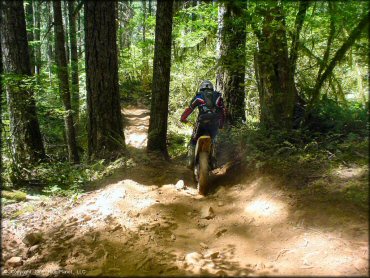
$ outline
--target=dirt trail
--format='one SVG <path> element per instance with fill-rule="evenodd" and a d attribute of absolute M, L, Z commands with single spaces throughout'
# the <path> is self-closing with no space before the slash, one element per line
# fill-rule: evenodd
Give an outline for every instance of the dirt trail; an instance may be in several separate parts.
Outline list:
<path fill-rule="evenodd" d="M 297 191 L 289 189 L 274 178 L 267 176 L 250 176 L 235 184 L 214 183 L 213 193 L 206 197 L 199 196 L 191 179 L 191 174 L 180 161 L 167 162 L 147 155 L 144 151 L 149 114 L 145 109 L 128 108 L 123 111 L 126 116 L 126 141 L 132 154 L 136 155 L 136 162 L 141 162 L 128 169 L 120 169 L 111 176 L 95 185 L 100 189 L 88 192 L 75 202 L 71 202 L 64 198 L 53 199 L 45 201 L 35 200 L 31 202 L 36 209 L 13 220 L 9 215 L 26 207 L 29 203 L 6 206 L 2 233 L 3 262 L 12 257 L 21 257 L 21 262 L 6 262 L 2 274 L 36 274 L 42 276 L 64 273 L 96 276 L 169 275 L 231 275 L 235 276 L 254 275 L 368 275 L 368 215 L 339 203 L 335 205 L 320 201 L 304 199 Z M 38 228 L 42 239 L 27 244 L 37 246 L 29 248 L 21 241 L 25 235 Z"/>

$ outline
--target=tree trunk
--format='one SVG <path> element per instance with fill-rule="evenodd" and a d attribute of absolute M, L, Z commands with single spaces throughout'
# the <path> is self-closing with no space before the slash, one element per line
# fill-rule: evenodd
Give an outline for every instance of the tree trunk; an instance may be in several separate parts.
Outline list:
<path fill-rule="evenodd" d="M 144 1 L 146 0 L 142 1 L 143 14 L 142 29 L 142 39 L 144 44 L 145 44 L 146 38 L 146 22 L 147 12 L 146 1 Z"/>
<path fill-rule="evenodd" d="M 120 102 L 120 98 L 118 84 L 118 69 L 116 35 L 116 21 L 115 2 L 111 1 L 87 1 L 85 4 L 85 34 L 86 68 L 87 96 L 88 128 L 88 153 L 90 158 L 113 158 L 122 153 L 125 147 Z"/>
<path fill-rule="evenodd" d="M 35 52 L 35 72 L 38 76 L 40 73 L 42 60 L 41 62 L 41 43 L 40 39 L 41 25 L 41 12 L 40 14 L 41 5 L 40 1 L 33 1 L 34 19 L 34 40 L 37 42 L 34 46 Z"/>
<path fill-rule="evenodd" d="M 69 1 L 63 0 L 63 3 L 61 4 L 62 8 L 63 15 L 62 18 L 62 22 L 65 27 L 64 32 L 65 44 L 66 60 L 69 61 L 70 59 L 70 57 L 69 52 L 70 54 L 69 47 L 69 36 L 68 29 L 69 25 L 68 20 L 68 11 L 67 2 Z"/>
<path fill-rule="evenodd" d="M 52 63 L 54 54 L 53 47 L 53 37 L 50 31 L 47 36 L 47 50 L 48 64 L 49 78 L 50 82 L 50 86 L 52 86 L 53 75 L 52 74 Z M 50 29 L 53 23 L 52 12 L 52 2 L 47 2 L 48 20 L 48 25 Z"/>
<path fill-rule="evenodd" d="M 57 71 L 58 75 L 59 83 L 59 88 L 61 96 L 66 112 L 66 116 L 64 117 L 65 125 L 65 129 L 67 141 L 69 161 L 75 163 L 79 163 L 79 158 L 75 133 L 75 130 L 72 111 L 68 77 L 68 68 L 65 49 L 64 33 L 63 26 L 61 6 L 61 0 L 53 1 L 54 19 L 55 43 Z"/>
<path fill-rule="evenodd" d="M 298 56 L 298 52 L 299 40 L 301 31 L 304 21 L 307 9 L 308 9 L 309 5 L 309 1 L 307 0 L 300 0 L 299 3 L 299 10 L 296 17 L 295 22 L 295 32 L 293 33 L 292 40 L 292 44 L 290 53 L 289 60 L 291 67 L 291 73 L 294 77 L 295 74 L 296 64 Z"/>
<path fill-rule="evenodd" d="M 148 134 L 148 140 L 147 147 L 148 151 L 161 151 L 165 157 L 168 157 L 167 146 L 166 142 L 167 134 L 168 107 L 169 95 L 171 56 L 172 25 L 173 17 L 173 0 L 167 1 L 157 1 L 155 38 L 155 45 L 153 67 L 153 80 L 152 89 L 151 110 Z"/>
<path fill-rule="evenodd" d="M 34 33 L 33 35 L 34 29 L 33 9 L 33 1 L 31 0 L 27 0 L 26 3 L 26 11 L 25 9 L 26 15 L 26 23 L 27 35 L 27 39 L 29 43 L 34 41 Z M 35 72 L 35 58 L 34 47 L 33 45 L 29 45 L 30 63 L 30 67 L 32 76 Z"/>
<path fill-rule="evenodd" d="M 146 23 L 147 11 L 146 0 L 142 1 L 143 12 L 142 31 L 142 39 L 143 43 L 142 56 L 143 63 L 142 80 L 146 83 L 147 76 L 149 75 L 148 72 L 149 67 L 148 56 L 148 48 L 146 45 Z"/>
<path fill-rule="evenodd" d="M 227 122 L 233 125 L 240 123 L 245 120 L 245 92 L 244 88 L 245 70 L 246 19 L 245 10 L 246 9 L 245 2 L 239 1 L 219 3 L 219 20 L 218 43 L 219 59 L 218 63 L 219 67 L 216 82 L 217 89 L 224 95 L 225 105 L 227 109 Z"/>
<path fill-rule="evenodd" d="M 268 127 L 284 128 L 291 129 L 293 122 L 293 115 L 296 97 L 296 90 L 294 82 L 294 77 L 291 70 L 289 61 L 286 35 L 285 18 L 283 14 L 281 6 L 277 5 L 273 7 L 265 7 L 264 14 L 264 19 L 262 32 L 257 32 L 258 42 L 258 51 L 256 54 L 255 65 L 259 91 L 260 105 L 260 120 L 262 124 Z"/>
<path fill-rule="evenodd" d="M 119 37 L 120 45 L 120 49 L 122 49 L 129 48 L 131 43 L 132 31 L 132 26 L 129 26 L 129 21 L 133 18 L 134 14 L 133 8 L 132 8 L 130 3 L 126 1 L 124 2 L 120 2 L 121 6 L 120 13 L 120 18 L 119 23 L 120 21 L 121 26 L 120 28 L 124 30 L 120 30 L 120 39 Z"/>
<path fill-rule="evenodd" d="M 82 14 L 83 10 L 79 13 L 78 14 L 77 22 L 78 36 L 78 57 L 81 58 L 82 56 L 82 49 L 83 41 L 85 36 L 83 36 L 81 35 L 81 31 L 84 31 L 84 20 Z"/>
<path fill-rule="evenodd" d="M 71 67 L 71 81 L 72 109 L 74 113 L 74 120 L 76 124 L 76 131 L 78 130 L 79 114 L 79 86 L 78 63 L 77 39 L 76 26 L 76 18 L 78 14 L 74 15 L 75 4 L 74 6 L 75 1 L 68 1 L 68 8 L 69 24 L 70 46 L 71 53 L 70 57 Z"/>
<path fill-rule="evenodd" d="M 12 145 L 12 152 L 15 162 L 19 166 L 26 166 L 45 159 L 45 153 L 36 112 L 36 105 L 33 92 L 23 81 L 31 76 L 31 70 L 26 28 L 25 15 L 22 1 L 2 1 L 1 17 L 2 19 L 0 30 L 1 36 L 2 56 L 4 69 L 4 73 L 9 76 L 9 81 L 5 84 L 10 117 L 10 125 Z"/>

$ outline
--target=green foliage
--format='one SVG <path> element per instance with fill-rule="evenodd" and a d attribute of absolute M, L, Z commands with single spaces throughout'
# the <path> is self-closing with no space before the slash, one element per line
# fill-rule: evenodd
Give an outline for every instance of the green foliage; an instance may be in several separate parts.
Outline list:
<path fill-rule="evenodd" d="M 44 193 L 48 195 L 60 195 L 71 196 L 74 194 L 79 194 L 83 192 L 86 184 L 92 181 L 98 180 L 111 174 L 115 169 L 126 166 L 126 160 L 122 158 L 108 164 L 103 160 L 97 161 L 96 163 L 89 165 L 72 165 L 68 163 L 55 162 L 51 164 L 49 163 L 42 164 L 34 168 L 34 175 L 39 179 L 41 183 L 47 185 L 43 190 Z"/>
<path fill-rule="evenodd" d="M 130 167 L 131 162 L 123 157 L 112 162 L 107 162 L 103 159 L 92 164 L 87 164 L 73 165 L 68 162 L 53 161 L 53 162 L 42 163 L 29 170 L 30 172 L 30 181 L 34 184 L 30 187 L 29 185 L 24 186 L 23 190 L 33 192 L 38 189 L 42 189 L 42 194 L 49 195 L 72 196 L 80 194 L 85 190 L 87 184 L 93 181 L 99 180 L 112 174 L 116 169 L 124 167 Z M 9 176 L 9 173 L 4 173 L 3 178 L 7 188 L 11 189 L 12 187 Z M 10 198 L 24 198 L 17 191 L 13 194 L 3 194 L 3 197 Z M 4 168 L 10 170 L 11 168 L 6 164 Z"/>
<path fill-rule="evenodd" d="M 325 171 L 329 165 L 337 165 L 341 163 L 355 163 L 362 165 L 367 164 L 368 140 L 368 135 L 361 133 L 349 133 L 346 135 L 339 133 L 331 132 L 326 134 L 316 133 L 306 130 L 281 131 L 271 130 L 266 130 L 256 127 L 242 127 L 237 130 L 231 131 L 229 143 L 241 149 L 244 155 L 244 161 L 248 167 L 255 169 L 284 175 L 291 178 L 308 175 Z"/>
<path fill-rule="evenodd" d="M 314 133 L 307 130 L 280 131 L 263 129 L 256 126 L 243 127 L 220 133 L 219 142 L 227 142 L 224 148 L 229 148 L 233 158 L 240 157 L 246 168 L 246 172 L 251 175 L 255 173 L 275 176 L 283 180 L 286 185 L 299 190 L 300 194 L 304 195 L 306 199 L 341 202 L 355 205 L 368 210 L 368 159 L 369 143 L 367 134 L 361 131 L 344 134 L 332 131 L 325 134 L 318 132 Z M 338 169 L 347 169 L 351 174 L 348 178 L 337 174 Z"/>
<path fill-rule="evenodd" d="M 187 151 L 187 147 L 189 142 L 188 138 L 189 137 L 184 134 L 172 132 L 170 132 L 167 137 L 169 143 L 168 145 L 168 149 L 169 155 L 173 158 L 186 155 Z"/>
<path fill-rule="evenodd" d="M 173 37 L 174 41 L 173 55 L 174 57 L 171 69 L 170 96 L 169 108 L 170 114 L 169 126 L 171 131 L 176 132 L 183 129 L 183 124 L 179 123 L 179 119 L 181 114 L 199 88 L 200 81 L 208 79 L 215 83 L 216 58 L 217 59 L 215 50 L 216 46 L 217 18 L 217 7 L 211 4 L 203 3 L 202 4 L 180 10 L 174 17 Z M 194 123 L 195 115 L 192 115 L 189 120 Z M 195 20 L 191 20 L 194 13 Z"/>
<path fill-rule="evenodd" d="M 368 113 L 367 109 L 363 103 L 353 101 L 348 103 L 344 106 L 333 100 L 324 95 L 320 103 L 315 108 L 313 112 L 312 118 L 308 127 L 311 130 L 319 132 L 327 132 L 331 131 L 333 132 L 346 134 L 351 133 L 357 133 L 361 135 L 366 136 L 368 131 L 368 125 L 367 121 L 368 117 Z"/>

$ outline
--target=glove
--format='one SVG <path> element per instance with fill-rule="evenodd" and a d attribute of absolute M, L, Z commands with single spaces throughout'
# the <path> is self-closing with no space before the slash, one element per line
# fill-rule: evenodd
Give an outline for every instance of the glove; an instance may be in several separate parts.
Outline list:
<path fill-rule="evenodd" d="M 187 121 L 187 117 L 192 113 L 192 110 L 189 106 L 188 109 L 187 107 L 181 116 L 180 121 L 184 123 L 185 123 L 189 122 Z"/>

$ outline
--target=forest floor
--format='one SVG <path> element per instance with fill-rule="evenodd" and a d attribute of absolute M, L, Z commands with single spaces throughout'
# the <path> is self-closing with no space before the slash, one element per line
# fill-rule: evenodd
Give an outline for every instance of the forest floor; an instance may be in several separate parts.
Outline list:
<path fill-rule="evenodd" d="M 205 197 L 198 195 L 189 170 L 185 166 L 183 159 L 167 161 L 148 155 L 145 150 L 149 111 L 143 108 L 124 108 L 127 123 L 125 133 L 129 151 L 134 160 L 133 167 L 118 169 L 114 174 L 90 185 L 88 190 L 77 200 L 61 197 L 47 197 L 3 206 L 2 236 L 3 274 L 14 275 L 36 275 L 43 276 L 67 274 L 97 276 L 136 276 L 231 275 L 235 276 L 284 275 L 307 275 L 368 276 L 368 217 L 367 212 L 343 202 L 331 203 L 323 196 L 308 199 L 300 190 L 288 187 L 276 176 L 239 173 L 242 178 L 235 182 L 222 167 L 214 176 L 211 193 Z M 337 171 L 331 182 L 339 182 L 363 177 L 363 169 L 348 166 Z"/>

